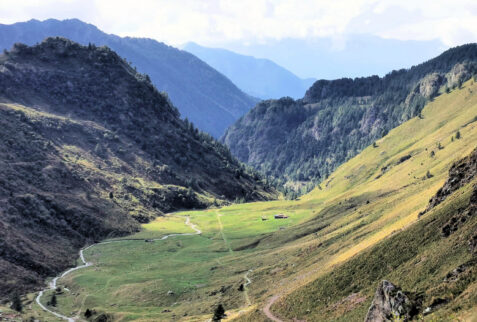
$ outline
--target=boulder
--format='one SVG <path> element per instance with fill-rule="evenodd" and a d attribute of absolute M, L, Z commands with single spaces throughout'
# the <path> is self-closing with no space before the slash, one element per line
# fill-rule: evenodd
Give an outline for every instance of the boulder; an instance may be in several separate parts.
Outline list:
<path fill-rule="evenodd" d="M 392 321 L 398 319 L 401 321 L 408 321 L 411 316 L 411 311 L 413 306 L 410 299 L 408 297 L 401 289 L 390 282 L 385 280 L 383 280 L 377 288 L 373 301 L 368 311 L 365 322 L 373 322 Z"/>

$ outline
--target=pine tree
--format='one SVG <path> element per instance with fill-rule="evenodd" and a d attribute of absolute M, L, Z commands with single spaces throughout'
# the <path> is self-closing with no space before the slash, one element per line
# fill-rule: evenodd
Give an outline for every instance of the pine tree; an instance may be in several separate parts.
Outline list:
<path fill-rule="evenodd" d="M 21 312 L 23 307 L 21 299 L 18 293 L 16 292 L 15 292 L 12 297 L 11 302 L 12 300 L 11 309 L 12 309 L 18 312 Z"/>
<path fill-rule="evenodd" d="M 50 301 L 50 305 L 56 307 L 57 303 L 57 301 L 56 294 L 53 294 Z"/>

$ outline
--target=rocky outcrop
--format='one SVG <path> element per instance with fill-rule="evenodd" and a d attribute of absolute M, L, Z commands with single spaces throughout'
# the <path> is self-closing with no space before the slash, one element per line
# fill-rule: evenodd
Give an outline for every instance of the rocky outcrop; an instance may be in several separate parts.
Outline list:
<path fill-rule="evenodd" d="M 470 155 L 459 161 L 453 164 L 449 171 L 449 176 L 443 187 L 439 189 L 435 195 L 430 199 L 428 206 L 425 211 L 420 214 L 421 216 L 425 213 L 438 205 L 446 199 L 450 195 L 455 191 L 467 184 L 476 177 L 477 171 L 477 149 L 475 149 Z"/>
<path fill-rule="evenodd" d="M 477 214 L 477 187 L 475 187 L 469 203 L 468 207 L 463 209 L 459 209 L 455 215 L 441 228 L 443 237 L 447 237 L 458 230 L 459 228 L 467 222 L 474 216 Z M 475 247 L 472 247 L 472 240 L 470 240 L 469 244 L 471 252 L 475 253 Z"/>
<path fill-rule="evenodd" d="M 439 88 L 442 84 L 444 79 L 440 74 L 436 73 L 433 73 L 423 78 L 419 84 L 419 94 L 426 98 L 431 98 L 437 95 Z"/>
<path fill-rule="evenodd" d="M 476 67 L 475 63 L 466 62 L 457 64 L 446 74 L 447 86 L 451 88 L 458 86 L 471 77 L 475 71 Z"/>
<path fill-rule="evenodd" d="M 373 301 L 368 311 L 365 322 L 374 322 L 391 321 L 398 319 L 401 321 L 408 321 L 412 316 L 414 305 L 407 295 L 398 287 L 386 280 L 383 280 L 377 288 Z"/>
<path fill-rule="evenodd" d="M 469 239 L 468 243 L 470 252 L 474 255 L 477 255 L 477 231 L 476 231 L 473 236 Z"/>

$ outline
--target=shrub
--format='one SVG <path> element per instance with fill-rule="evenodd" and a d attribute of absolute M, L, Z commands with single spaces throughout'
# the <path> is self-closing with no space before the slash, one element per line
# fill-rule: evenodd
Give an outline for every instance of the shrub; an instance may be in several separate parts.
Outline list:
<path fill-rule="evenodd" d="M 87 309 L 86 310 L 84 314 L 85 319 L 86 318 L 90 318 L 93 314 L 93 313 L 89 308 Z"/>
<path fill-rule="evenodd" d="M 217 308 L 215 310 L 214 315 L 212 319 L 212 321 L 220 321 L 225 317 L 226 317 L 224 308 L 223 308 L 222 304 L 219 304 Z"/>
<path fill-rule="evenodd" d="M 56 294 L 53 294 L 50 300 L 49 305 L 50 305 L 54 307 L 56 307 L 57 303 L 57 299 Z"/>

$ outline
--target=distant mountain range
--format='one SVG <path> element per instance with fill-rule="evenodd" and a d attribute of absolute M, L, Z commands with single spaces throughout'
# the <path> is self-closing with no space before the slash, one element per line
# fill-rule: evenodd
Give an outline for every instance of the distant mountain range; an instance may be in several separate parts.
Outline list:
<path fill-rule="evenodd" d="M 178 108 L 182 116 L 186 117 L 201 129 L 217 137 L 223 134 L 226 128 L 256 104 L 257 100 L 238 89 L 230 80 L 190 53 L 166 45 L 151 39 L 122 37 L 104 33 L 96 27 L 76 19 L 60 21 L 53 19 L 42 21 L 35 20 L 7 25 L 0 25 L 0 49 L 9 49 L 17 42 L 33 45 L 51 36 L 59 36 L 67 38 L 84 45 L 91 43 L 99 46 L 106 45 L 128 60 L 141 72 L 149 75 L 154 85 L 161 91 L 167 92 L 174 105 Z"/>
<path fill-rule="evenodd" d="M 245 44 L 241 42 L 232 42 L 221 44 L 221 47 L 226 48 L 240 54 L 269 59 L 282 66 L 301 78 L 313 77 L 319 79 L 334 79 L 344 77 L 358 77 L 374 75 L 384 76 L 388 71 L 412 66 L 436 56 L 448 48 L 438 40 L 424 41 L 407 41 L 392 39 L 386 39 L 369 35 L 350 35 L 343 39 L 319 38 L 295 39 L 291 38 L 278 40 L 272 40 L 261 43 Z"/>
<path fill-rule="evenodd" d="M 279 98 L 288 96 L 296 99 L 302 97 L 306 91 L 313 83 L 316 79 L 312 78 L 302 79 L 298 77 L 288 70 L 268 59 L 261 59 L 250 56 L 241 55 L 225 49 L 204 47 L 192 42 L 183 45 L 183 49 L 193 54 L 226 76 L 242 90 L 250 95 L 264 99 Z"/>

